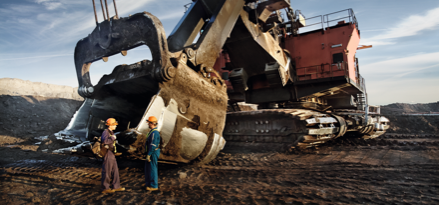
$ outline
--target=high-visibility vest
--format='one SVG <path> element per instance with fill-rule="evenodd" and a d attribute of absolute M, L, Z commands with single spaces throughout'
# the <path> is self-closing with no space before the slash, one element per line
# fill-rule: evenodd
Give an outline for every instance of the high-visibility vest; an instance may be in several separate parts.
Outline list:
<path fill-rule="evenodd" d="M 153 131 L 157 130 L 157 128 L 152 128 L 154 129 L 151 129 L 147 135 L 145 143 L 145 153 L 147 153 L 147 151 L 148 145 L 146 144 L 147 140 Z"/>

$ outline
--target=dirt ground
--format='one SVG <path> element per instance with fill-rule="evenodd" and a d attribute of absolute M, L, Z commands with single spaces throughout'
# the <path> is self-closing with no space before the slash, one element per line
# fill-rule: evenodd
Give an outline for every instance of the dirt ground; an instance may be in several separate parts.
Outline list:
<path fill-rule="evenodd" d="M 65 128 L 81 102 L 76 100 L 45 97 L 0 95 L 0 199 L 3 204 L 439 204 L 439 134 L 427 134 L 425 130 L 409 135 L 389 134 L 373 140 L 351 139 L 340 139 L 326 144 L 316 149 L 286 153 L 271 152 L 257 153 L 234 149 L 227 146 L 214 161 L 204 165 L 185 165 L 159 164 L 159 191 L 151 192 L 145 190 L 143 172 L 144 160 L 129 160 L 123 157 L 117 158 L 120 172 L 121 184 L 127 191 L 110 194 L 100 194 L 101 162 L 95 158 L 66 154 L 55 154 L 50 150 L 75 145 L 59 141 L 54 134 Z M 242 147 L 252 145 L 243 143 Z"/>
<path fill-rule="evenodd" d="M 159 164 L 159 191 L 153 192 L 146 191 L 143 185 L 143 171 L 144 161 L 135 161 L 118 158 L 121 182 L 126 191 L 109 194 L 100 194 L 101 162 L 91 157 L 46 153 L 38 150 L 38 139 L 24 140 L 16 137 L 0 136 L 0 159 L 1 201 L 6 204 L 439 204 L 439 136 L 426 135 L 422 136 L 386 135 L 383 139 L 366 141 L 354 139 L 340 140 L 328 144 L 317 149 L 294 153 L 244 153 L 226 149 L 212 162 L 203 166 Z"/>

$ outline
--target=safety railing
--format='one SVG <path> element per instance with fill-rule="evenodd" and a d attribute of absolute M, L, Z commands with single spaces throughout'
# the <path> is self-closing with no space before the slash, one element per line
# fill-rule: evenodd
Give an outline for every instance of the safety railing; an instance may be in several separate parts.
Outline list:
<path fill-rule="evenodd" d="M 349 70 L 348 63 L 343 61 L 338 63 L 332 64 L 325 64 L 296 68 L 297 80 L 298 82 L 302 81 L 315 80 L 319 79 L 337 77 L 344 76 L 345 78 L 349 78 Z M 356 85 L 357 86 L 361 88 L 363 91 L 365 88 L 365 81 L 363 77 L 357 73 L 355 75 L 356 79 L 352 79 Z"/>
<path fill-rule="evenodd" d="M 328 27 L 336 25 L 339 22 L 345 20 L 345 21 L 354 23 L 358 30 L 358 22 L 352 9 L 347 9 L 343 10 L 327 14 L 323 16 L 323 23 L 327 25 L 324 26 Z M 347 17 L 346 15 L 347 12 Z"/>
<path fill-rule="evenodd" d="M 352 9 L 346 9 L 339 11 L 323 15 L 314 16 L 314 17 L 305 18 L 306 24 L 306 26 L 299 29 L 299 33 L 302 33 L 320 29 L 325 29 L 329 27 L 337 25 L 338 23 L 339 22 L 344 20 L 347 23 L 351 23 L 355 24 L 358 29 L 358 22 Z"/>
<path fill-rule="evenodd" d="M 358 74 L 357 77 L 356 83 L 358 87 L 360 87 L 365 93 L 366 91 L 365 81 L 364 78 L 360 75 Z"/>
<path fill-rule="evenodd" d="M 296 68 L 297 78 L 298 81 L 312 80 L 317 79 L 333 77 L 342 76 L 348 76 L 348 66 L 346 62 L 338 62 L 340 63 L 332 64 L 325 64 L 310 66 L 306 67 Z"/>

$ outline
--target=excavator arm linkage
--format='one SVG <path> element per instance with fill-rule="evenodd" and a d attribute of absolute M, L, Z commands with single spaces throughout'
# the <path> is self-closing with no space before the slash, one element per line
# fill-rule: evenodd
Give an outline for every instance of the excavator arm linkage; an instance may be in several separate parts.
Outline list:
<path fill-rule="evenodd" d="M 253 44 L 258 45 L 264 59 L 269 59 L 267 63 L 278 63 L 284 83 L 287 79 L 286 74 L 287 58 L 272 36 L 261 31 L 256 23 L 251 22 L 248 13 L 245 9 L 248 2 L 241 0 L 198 0 L 193 2 L 171 34 L 167 39 L 160 20 L 148 12 L 139 13 L 123 18 L 113 17 L 100 22 L 88 37 L 81 39 L 76 45 L 74 59 L 79 86 L 78 91 L 85 101 L 63 133 L 67 135 L 75 135 L 84 140 L 90 140 L 99 135 L 105 127 L 104 122 L 109 116 L 118 119 L 118 142 L 120 149 L 134 157 L 141 157 L 146 134 L 149 130 L 146 119 L 151 116 L 156 116 L 159 120 L 159 130 L 164 142 L 164 146 L 160 159 L 169 161 L 186 163 L 193 162 L 205 163 L 213 159 L 226 143 L 222 135 L 225 124 L 226 112 L 228 99 L 226 83 L 213 68 L 215 62 L 226 43 L 234 38 L 253 38 Z M 129 65 L 116 66 L 111 74 L 104 75 L 96 85 L 91 84 L 90 75 L 92 63 L 99 60 L 107 61 L 112 55 L 118 54 L 127 55 L 129 50 L 144 45 L 148 46 L 153 58 Z M 245 29 L 244 35 L 239 33 Z"/>

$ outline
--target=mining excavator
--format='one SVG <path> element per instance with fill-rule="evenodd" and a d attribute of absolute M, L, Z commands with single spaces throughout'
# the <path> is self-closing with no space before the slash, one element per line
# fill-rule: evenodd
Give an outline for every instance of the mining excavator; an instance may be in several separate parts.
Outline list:
<path fill-rule="evenodd" d="M 332 139 L 345 136 L 373 138 L 383 134 L 388 127 L 388 120 L 379 114 L 379 107 L 368 106 L 365 83 L 359 72 L 358 60 L 355 56 L 360 38 L 357 19 L 351 9 L 306 19 L 299 10 L 293 11 L 289 0 L 193 0 L 177 25 L 167 38 L 159 18 L 147 12 L 139 13 L 124 17 L 118 17 L 115 1 L 116 16 L 109 17 L 107 4 L 101 6 L 104 18 L 102 22 L 98 21 L 94 0 L 96 27 L 92 33 L 78 42 L 75 49 L 74 58 L 79 85 L 78 92 L 85 100 L 65 130 L 57 134 L 77 136 L 83 141 L 87 142 L 100 135 L 105 128 L 105 119 L 115 117 L 119 123 L 117 129 L 118 149 L 127 155 L 140 158 L 143 153 L 143 145 L 149 129 L 146 120 L 150 115 L 158 118 L 158 129 L 163 140 L 160 160 L 183 163 L 205 163 L 213 160 L 224 147 L 235 149 L 251 148 L 275 151 L 313 147 Z M 94 86 L 90 79 L 90 67 L 92 63 L 101 60 L 106 61 L 115 54 L 127 55 L 128 50 L 144 45 L 148 46 L 153 58 L 129 65 L 123 64 L 115 67 L 111 73 L 102 77 Z M 251 104 L 256 109 L 244 111 L 242 103 Z M 312 19 L 321 21 L 310 25 L 305 24 Z M 317 25 L 317 29 L 309 28 Z"/>

